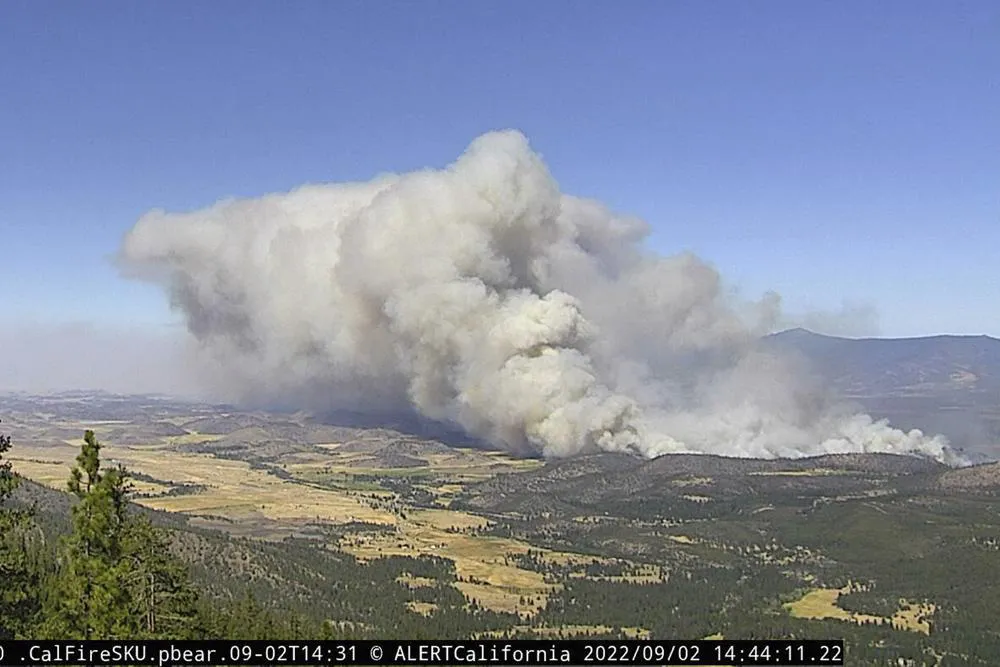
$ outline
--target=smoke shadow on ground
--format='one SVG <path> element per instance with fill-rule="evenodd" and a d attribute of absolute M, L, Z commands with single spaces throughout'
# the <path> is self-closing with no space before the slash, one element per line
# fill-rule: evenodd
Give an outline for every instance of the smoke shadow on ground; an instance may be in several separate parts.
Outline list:
<path fill-rule="evenodd" d="M 456 426 L 427 419 L 418 415 L 403 413 L 370 413 L 340 409 L 313 415 L 314 422 L 330 426 L 364 429 L 391 429 L 406 435 L 429 440 L 433 440 L 454 448 L 467 448 L 485 451 L 506 451 L 501 448 L 493 445 L 487 441 L 471 437 Z M 523 458 L 541 458 L 540 454 L 526 452 L 518 454 Z"/>

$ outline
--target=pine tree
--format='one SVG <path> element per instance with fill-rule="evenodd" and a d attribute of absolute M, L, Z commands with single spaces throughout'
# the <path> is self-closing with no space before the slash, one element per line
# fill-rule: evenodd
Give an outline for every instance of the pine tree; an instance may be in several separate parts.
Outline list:
<path fill-rule="evenodd" d="M 14 474 L 9 461 L 3 461 L 4 455 L 11 449 L 11 436 L 0 434 L 0 638 L 24 636 L 32 626 L 40 607 L 39 586 L 39 568 L 32 558 L 33 552 L 32 538 L 34 534 L 30 511 L 8 507 L 9 498 L 20 483 L 20 478 Z"/>
<path fill-rule="evenodd" d="M 168 638 L 177 639 L 192 638 L 197 624 L 197 595 L 190 583 L 186 566 L 170 553 L 169 536 L 154 527 L 146 517 L 131 517 L 126 530 L 123 555 L 119 568 L 119 576 L 128 585 L 133 615 L 140 620 L 141 628 L 136 638 Z"/>
<path fill-rule="evenodd" d="M 100 452 L 101 446 L 93 432 L 88 430 L 75 466 L 72 470 L 68 488 L 79 500 L 72 510 L 73 532 L 63 544 L 60 566 L 47 617 L 49 634 L 63 638 L 82 639 L 116 639 L 134 637 L 140 629 L 139 619 L 132 616 L 128 584 L 121 578 L 124 542 L 127 525 L 127 498 L 131 488 L 125 468 L 119 467 L 101 472 Z"/>
<path fill-rule="evenodd" d="M 177 639 L 192 638 L 197 624 L 197 596 L 189 581 L 186 569 L 170 552 L 168 535 L 153 527 L 147 518 L 129 512 L 129 498 L 132 488 L 128 471 L 121 465 L 102 472 L 100 456 L 101 446 L 92 431 L 87 431 L 68 485 L 69 491 L 79 499 L 72 511 L 73 531 L 63 544 L 60 566 L 48 602 L 46 633 L 53 637 L 79 639 L 167 638 Z"/>

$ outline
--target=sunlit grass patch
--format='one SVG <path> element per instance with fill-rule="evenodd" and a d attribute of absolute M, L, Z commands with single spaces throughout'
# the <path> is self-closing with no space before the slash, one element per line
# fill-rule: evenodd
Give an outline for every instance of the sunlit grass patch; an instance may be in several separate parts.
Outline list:
<path fill-rule="evenodd" d="M 819 468 L 802 470 L 770 471 L 757 471 L 749 472 L 748 475 L 755 476 L 759 476 L 808 477 L 838 475 L 849 475 L 856 474 L 855 471 Z"/>
<path fill-rule="evenodd" d="M 425 616 L 429 616 L 438 608 L 436 604 L 426 602 L 412 601 L 408 601 L 406 604 L 407 608 L 416 613 Z"/>
<path fill-rule="evenodd" d="M 852 586 L 846 586 L 838 589 L 822 588 L 812 589 L 797 601 L 786 603 L 784 606 L 793 617 L 812 619 L 833 619 L 858 623 L 885 623 L 901 629 L 928 634 L 930 630 L 929 620 L 935 610 L 935 606 L 931 604 L 920 604 L 900 599 L 900 608 L 890 617 L 879 616 L 847 611 L 836 605 L 840 595 L 851 592 Z"/>
<path fill-rule="evenodd" d="M 192 431 L 183 435 L 175 436 L 169 436 L 163 439 L 170 445 L 175 445 L 196 444 L 202 442 L 212 442 L 220 440 L 224 438 L 225 434 L 204 434 Z"/>
<path fill-rule="evenodd" d="M 677 487 L 698 486 L 710 485 L 714 480 L 710 477 L 685 477 L 671 480 L 670 484 Z"/>
<path fill-rule="evenodd" d="M 648 629 L 637 627 L 629 627 L 615 628 L 605 625 L 591 625 L 571 624 L 573 625 L 549 626 L 539 626 L 517 625 L 510 629 L 517 633 L 532 633 L 548 639 L 569 638 L 583 638 L 610 634 L 620 630 L 625 637 L 632 639 L 649 639 L 652 635 Z M 502 636 L 508 634 L 509 630 L 482 633 L 479 638 L 489 638 Z"/>
<path fill-rule="evenodd" d="M 401 584 L 410 588 L 418 588 L 433 587 L 437 585 L 437 580 L 427 577 L 415 576 L 405 573 L 396 578 L 396 581 Z"/>

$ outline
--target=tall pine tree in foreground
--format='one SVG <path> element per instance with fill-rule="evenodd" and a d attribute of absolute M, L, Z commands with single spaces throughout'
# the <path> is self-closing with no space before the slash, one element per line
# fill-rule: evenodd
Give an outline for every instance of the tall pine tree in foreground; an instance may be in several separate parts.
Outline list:
<path fill-rule="evenodd" d="M 128 614 L 127 590 L 118 576 L 126 519 L 128 480 L 122 469 L 101 472 L 100 445 L 93 432 L 88 430 L 85 434 L 83 447 L 72 470 L 68 488 L 79 500 L 72 510 L 72 533 L 64 542 L 60 554 L 58 571 L 53 588 L 49 592 L 46 635 L 69 639 L 128 638 L 133 634 L 135 624 Z"/>
<path fill-rule="evenodd" d="M 132 516 L 129 511 L 128 497 L 132 487 L 126 470 L 121 465 L 103 472 L 100 457 L 101 446 L 93 432 L 88 430 L 69 482 L 69 490 L 79 499 L 72 511 L 72 533 L 64 542 L 54 583 L 49 592 L 46 614 L 45 634 L 54 637 L 72 639 L 114 639 L 166 637 L 179 638 L 188 636 L 194 623 L 195 598 L 183 567 L 168 553 L 168 540 L 143 518 Z"/>

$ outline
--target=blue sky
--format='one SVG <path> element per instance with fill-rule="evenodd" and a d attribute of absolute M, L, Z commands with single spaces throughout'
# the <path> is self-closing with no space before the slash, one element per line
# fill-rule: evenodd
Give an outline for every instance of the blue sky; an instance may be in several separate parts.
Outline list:
<path fill-rule="evenodd" d="M 648 220 L 655 231 L 649 244 L 664 254 L 693 249 L 751 297 L 774 288 L 793 310 L 836 309 L 845 301 L 876 307 L 883 335 L 1000 332 L 1000 3 L 908 0 L 857 1 L 453 2 L 236 1 L 83 3 L 6 0 L 0 4 L 0 240 L 4 265 L 0 301 L 4 321 L 157 327 L 173 321 L 159 290 L 121 280 L 108 259 L 139 215 L 152 208 L 193 209 L 227 196 L 251 196 L 317 181 L 367 179 L 377 173 L 448 164 L 478 133 L 511 126 L 526 132 L 566 192 L 590 196 Z"/>

